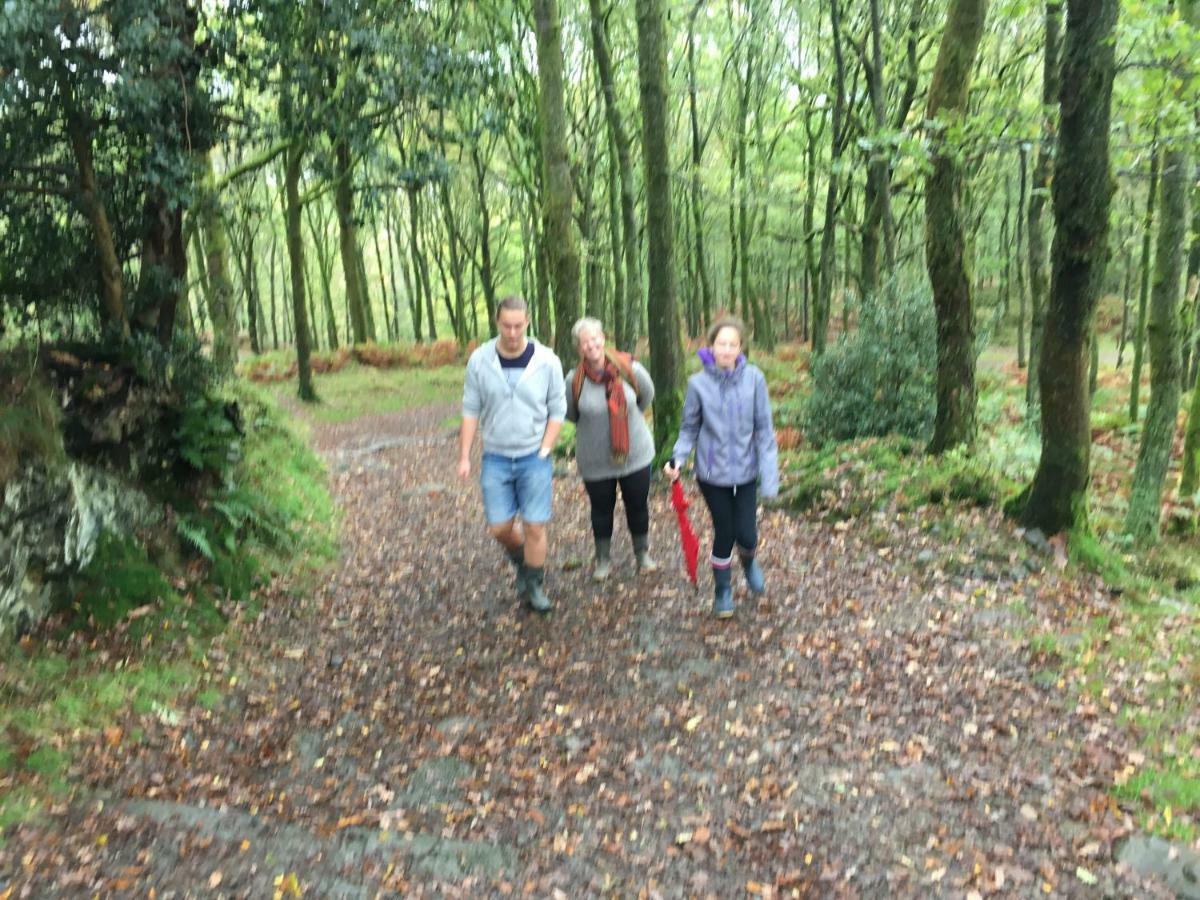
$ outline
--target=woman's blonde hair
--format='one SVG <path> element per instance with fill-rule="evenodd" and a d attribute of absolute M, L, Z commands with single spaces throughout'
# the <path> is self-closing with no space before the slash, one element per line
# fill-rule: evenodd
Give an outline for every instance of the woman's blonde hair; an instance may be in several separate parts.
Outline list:
<path fill-rule="evenodd" d="M 707 333 L 707 344 L 711 347 L 720 331 L 725 328 L 731 328 L 736 331 L 743 351 L 747 348 L 746 326 L 740 318 L 730 315 L 725 315 L 717 319 L 710 327 Z"/>
<path fill-rule="evenodd" d="M 599 319 L 592 317 L 582 317 L 575 322 L 571 330 L 573 342 L 578 346 L 581 336 L 586 332 L 597 332 L 604 336 L 604 328 Z"/>

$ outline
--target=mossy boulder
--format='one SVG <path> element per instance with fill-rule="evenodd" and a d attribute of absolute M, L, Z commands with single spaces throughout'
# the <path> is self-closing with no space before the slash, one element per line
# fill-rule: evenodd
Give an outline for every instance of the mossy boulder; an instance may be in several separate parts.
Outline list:
<path fill-rule="evenodd" d="M 103 470 L 77 461 L 55 466 L 38 460 L 26 463 L 6 481 L 0 501 L 0 532 L 7 537 L 0 545 L 0 636 L 23 633 L 46 615 L 50 608 L 54 583 L 87 566 L 93 558 L 101 534 L 136 535 L 160 528 L 165 512 L 134 486 Z"/>

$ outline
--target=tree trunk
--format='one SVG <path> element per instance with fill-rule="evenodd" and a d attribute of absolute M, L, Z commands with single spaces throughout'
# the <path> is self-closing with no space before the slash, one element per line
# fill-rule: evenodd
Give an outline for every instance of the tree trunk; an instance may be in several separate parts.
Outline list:
<path fill-rule="evenodd" d="M 286 205 L 286 236 L 290 265 L 292 306 L 294 326 L 294 338 L 298 367 L 298 394 L 301 400 L 307 402 L 317 402 L 317 397 L 313 382 L 310 359 L 311 350 L 305 289 L 305 263 L 301 224 L 301 206 L 299 192 L 299 182 L 305 146 L 297 142 L 286 151 L 285 179 Z M 286 122 L 289 118 L 285 115 L 280 117 Z"/>
<path fill-rule="evenodd" d="M 1138 540 L 1151 542 L 1158 536 L 1162 496 L 1175 435 L 1181 392 L 1180 315 L 1180 282 L 1184 267 L 1183 257 L 1189 229 L 1188 201 L 1191 190 L 1191 159 L 1186 144 L 1174 140 L 1164 152 L 1162 174 L 1162 211 L 1156 245 L 1155 271 L 1148 326 L 1151 373 L 1151 394 L 1147 407 L 1124 530 Z M 1193 28 L 1200 24 L 1200 0 L 1181 0 L 1179 7 L 1185 21 Z M 1176 96 L 1183 103 L 1187 99 L 1181 87 Z"/>
<path fill-rule="evenodd" d="M 91 226 L 91 237 L 97 256 L 100 291 L 100 317 L 102 322 L 113 328 L 124 338 L 131 336 L 124 296 L 124 281 L 120 262 L 116 252 L 113 232 L 105 203 L 100 193 L 94 166 L 91 133 L 75 103 L 72 83 L 65 65 L 59 64 L 57 68 L 57 79 L 66 127 L 77 169 L 78 200 L 82 211 Z"/>
<path fill-rule="evenodd" d="M 895 229 L 891 207 L 890 150 L 882 146 L 882 137 L 887 128 L 881 17 L 879 0 L 870 0 L 870 28 L 872 49 L 867 71 L 867 83 L 875 132 L 868 151 L 868 165 L 865 183 L 860 284 L 863 297 L 875 294 L 880 282 L 880 244 L 882 236 L 887 272 L 891 272 L 895 265 Z"/>
<path fill-rule="evenodd" d="M 827 176 L 828 181 L 818 270 L 819 278 L 817 293 L 814 299 L 812 315 L 812 355 L 819 356 L 825 351 L 832 300 L 834 273 L 834 256 L 836 248 L 836 224 L 840 184 L 838 175 L 845 139 L 846 92 L 845 87 L 846 70 L 842 42 L 840 0 L 830 0 L 830 16 L 835 64 L 835 86 L 831 119 L 831 158 Z"/>
<path fill-rule="evenodd" d="M 465 290 L 462 279 L 461 246 L 461 239 L 454 214 L 450 191 L 449 180 L 444 180 L 440 186 L 442 196 L 443 214 L 446 225 L 451 278 L 454 290 L 454 320 L 456 340 L 460 347 L 465 347 L 468 339 L 466 323 Z"/>
<path fill-rule="evenodd" d="M 1049 281 L 1045 232 L 1042 220 L 1050 185 L 1050 178 L 1054 159 L 1057 124 L 1053 106 L 1059 99 L 1061 78 L 1060 41 L 1062 14 L 1062 0 L 1047 0 L 1045 8 L 1045 39 L 1042 87 L 1042 137 L 1033 173 L 1028 210 L 1028 261 L 1030 293 L 1030 308 L 1029 367 L 1026 388 L 1026 406 L 1030 416 L 1036 418 L 1034 413 L 1040 393 L 1040 359 Z"/>
<path fill-rule="evenodd" d="M 339 231 L 339 244 L 345 288 L 345 297 L 349 312 L 353 344 L 362 344 L 373 337 L 368 331 L 365 309 L 365 288 L 359 276 L 359 245 L 354 214 L 353 178 L 349 145 L 344 141 L 338 140 L 334 146 L 335 178 L 334 201 Z"/>
<path fill-rule="evenodd" d="M 599 0 L 589 0 L 590 19 L 594 55 L 603 96 L 609 135 L 616 155 L 622 229 L 620 239 L 623 250 L 624 274 L 617 282 L 624 286 L 623 314 L 618 316 L 614 307 L 614 339 L 621 350 L 632 351 L 637 334 L 637 318 L 642 302 L 643 291 L 640 267 L 638 225 L 636 215 L 634 176 L 630 149 L 631 140 L 625 129 L 615 93 L 606 28 Z"/>
<path fill-rule="evenodd" d="M 571 179 L 564 94 L 561 25 L 557 0 L 533 0 L 536 31 L 543 169 L 544 239 L 554 288 L 553 297 L 556 324 L 553 345 L 559 359 L 570 359 L 573 351 L 570 329 L 580 310 L 580 260 L 572 220 L 573 189 Z"/>
<path fill-rule="evenodd" d="M 244 279 L 246 296 L 248 333 L 251 352 L 258 356 L 262 351 L 260 337 L 260 304 L 258 294 L 258 285 L 254 247 L 254 235 L 247 230 L 246 240 L 244 248 Z"/>
<path fill-rule="evenodd" d="M 1192 393 L 1188 412 L 1183 452 L 1182 469 L 1178 492 L 1180 500 L 1187 500 L 1194 497 L 1200 489 L 1200 379 L 1192 382 Z"/>
<path fill-rule="evenodd" d="M 622 350 L 626 347 L 620 343 L 620 336 L 626 333 L 625 319 L 628 300 L 625 289 L 623 258 L 624 249 L 621 226 L 621 202 L 618 171 L 613 162 L 616 153 L 610 155 L 608 164 L 609 176 L 609 227 L 612 262 L 613 287 L 612 292 L 610 324 L 614 340 Z"/>
<path fill-rule="evenodd" d="M 381 242 L 381 224 L 377 215 L 372 230 L 372 240 L 376 257 L 376 268 L 380 285 L 380 294 L 385 324 L 385 332 L 386 340 L 390 343 L 396 340 L 396 323 L 392 317 L 392 310 L 397 308 L 397 302 L 394 295 L 390 295 L 388 290 L 389 282 L 384 272 L 385 259 Z M 393 293 L 395 289 L 394 269 L 390 283 Z"/>
<path fill-rule="evenodd" d="M 397 219 L 392 200 L 388 198 L 385 207 L 386 242 L 388 267 L 388 275 L 390 283 L 393 303 L 392 318 L 394 332 L 392 340 L 399 341 L 401 336 L 400 323 L 400 313 L 401 309 L 396 272 L 396 258 L 397 252 L 395 248 L 399 241 Z M 405 285 L 407 297 L 411 300 L 412 288 L 407 278 L 407 269 L 403 267 L 403 259 L 400 266 L 405 276 Z"/>
<path fill-rule="evenodd" d="M 1016 224 L 1016 258 L 1018 301 L 1017 333 L 1018 347 L 1018 368 L 1025 368 L 1027 364 L 1025 325 L 1025 319 L 1027 307 L 1027 297 L 1021 260 L 1024 235 L 1023 222 L 1027 212 L 1026 202 L 1028 167 L 1027 145 L 1023 143 L 1019 151 L 1019 182 L 1018 205 Z M 1028 376 L 1027 372 L 1027 385 L 1026 402 L 1027 408 L 1031 408 Z M 1039 244 L 1039 252 L 1044 255 L 1044 246 Z M 1032 249 L 1029 257 L 1032 262 Z M 1033 276 L 1031 268 L 1031 281 Z"/>
<path fill-rule="evenodd" d="M 690 182 L 695 274 L 700 293 L 700 313 L 701 330 L 707 329 L 712 317 L 712 294 L 705 255 L 700 175 L 704 148 L 701 138 L 697 105 L 697 85 L 695 65 L 695 19 L 704 4 L 704 0 L 697 0 L 689 15 L 687 54 L 688 93 L 691 157 Z"/>
<path fill-rule="evenodd" d="M 1179 288 L 1183 265 L 1184 244 L 1187 237 L 1188 164 L 1186 151 L 1176 147 L 1166 151 L 1163 158 L 1162 191 L 1162 208 L 1156 245 L 1154 281 L 1148 320 L 1148 337 L 1151 372 L 1150 397 L 1147 405 L 1124 531 L 1141 541 L 1153 541 L 1158 535 L 1162 494 L 1174 439 L 1180 398 L 1179 307 Z"/>
<path fill-rule="evenodd" d="M 277 322 L 276 277 L 277 242 L 272 226 L 272 232 L 269 267 L 270 303 L 270 321 L 273 349 L 278 350 L 280 345 L 279 330 Z"/>
<path fill-rule="evenodd" d="M 229 244 L 219 197 L 215 190 L 211 156 L 205 153 L 195 209 L 204 251 L 205 268 L 207 273 L 209 315 L 213 328 L 212 358 L 216 369 L 223 377 L 232 376 L 237 359 L 238 343 L 238 330 L 234 304 L 234 288 L 229 272 Z"/>
<path fill-rule="evenodd" d="M 1123 240 L 1122 245 L 1122 260 L 1123 278 L 1122 301 L 1122 314 L 1117 352 L 1116 368 L 1120 369 L 1123 362 L 1123 355 L 1127 344 L 1130 308 L 1131 303 L 1133 270 L 1131 249 L 1129 240 Z M 1130 222 L 1132 222 L 1136 215 L 1132 195 L 1129 201 Z"/>
<path fill-rule="evenodd" d="M 948 123 L 966 115 L 970 78 L 987 13 L 987 0 L 952 0 L 930 87 L 926 119 L 934 123 L 931 168 L 925 184 L 926 221 L 925 234 L 926 257 L 937 320 L 937 406 L 930 452 L 937 453 L 974 441 L 976 402 L 973 298 L 961 206 L 963 173 L 956 149 L 944 146 L 943 130 Z"/>
<path fill-rule="evenodd" d="M 476 144 L 471 147 L 471 155 L 475 178 L 475 184 L 480 215 L 480 278 L 486 306 L 489 335 L 495 337 L 496 330 L 497 303 L 490 237 L 490 214 L 485 182 L 486 170 Z"/>
<path fill-rule="evenodd" d="M 340 344 L 335 311 L 332 299 L 332 280 L 333 258 L 326 246 L 327 232 L 327 221 L 318 222 L 317 214 L 313 212 L 316 200 L 305 205 L 305 210 L 317 260 L 318 270 L 321 280 L 323 307 L 329 350 L 337 350 Z"/>
<path fill-rule="evenodd" d="M 193 216 L 192 224 L 188 230 L 189 236 L 189 241 L 194 259 L 194 265 L 200 289 L 200 296 L 196 306 L 200 328 L 204 328 L 206 310 L 210 308 L 212 302 L 210 297 L 211 289 L 208 278 L 208 273 L 203 250 L 203 241 L 198 223 L 194 220 L 199 217 Z"/>
<path fill-rule="evenodd" d="M 1068 0 L 1061 74 L 1061 119 L 1052 187 L 1056 229 L 1053 245 L 1053 273 L 1040 357 L 1041 457 L 1032 483 L 1017 504 L 1022 522 L 1050 534 L 1077 527 L 1087 528 L 1087 491 L 1090 461 L 1090 405 L 1087 388 L 1087 347 L 1089 332 L 1103 280 L 1108 250 L 1107 236 L 1113 187 L 1109 158 L 1112 86 L 1115 68 L 1114 35 L 1120 0 Z"/>
<path fill-rule="evenodd" d="M 1184 352 L 1184 384 L 1186 388 L 1194 384 L 1200 371 L 1200 163 L 1198 161 L 1192 194 L 1192 235 L 1189 250 L 1185 282 L 1187 294 L 1191 307 L 1190 325 L 1183 337 L 1188 349 Z"/>
<path fill-rule="evenodd" d="M 651 375 L 656 387 L 653 418 L 656 446 L 662 450 L 668 448 L 679 426 L 682 408 L 679 321 L 677 307 L 673 240 L 674 236 L 668 132 L 668 110 L 665 21 L 662 0 L 636 0 L 639 88 L 642 111 L 643 152 L 647 205 L 649 305 L 648 309 Z"/>
<path fill-rule="evenodd" d="M 431 339 L 436 341 L 436 332 L 433 326 L 433 315 L 432 304 L 428 297 L 429 289 L 428 278 L 424 256 L 420 247 L 420 212 L 416 186 L 412 186 L 406 191 L 410 216 L 410 249 L 414 287 L 413 300 L 411 306 L 415 339 L 418 343 L 422 341 L 423 317 L 423 309 L 428 307 L 431 329 Z"/>
<path fill-rule="evenodd" d="M 1130 424 L 1138 421 L 1140 386 L 1145 343 L 1146 320 L 1150 288 L 1151 258 L 1156 204 L 1158 189 L 1160 160 L 1156 130 L 1151 152 L 1146 210 L 1144 221 L 1140 268 L 1140 282 L 1137 313 L 1133 339 L 1133 359 L 1128 411 Z"/>
<path fill-rule="evenodd" d="M 808 341 L 810 334 L 810 311 L 814 298 L 819 277 L 819 271 L 815 243 L 815 226 L 816 186 L 817 169 L 816 164 L 816 140 L 819 135 L 813 132 L 811 122 L 814 112 L 811 106 L 805 116 L 806 151 L 806 176 L 805 197 L 802 220 L 805 250 L 805 271 L 800 341 Z"/>

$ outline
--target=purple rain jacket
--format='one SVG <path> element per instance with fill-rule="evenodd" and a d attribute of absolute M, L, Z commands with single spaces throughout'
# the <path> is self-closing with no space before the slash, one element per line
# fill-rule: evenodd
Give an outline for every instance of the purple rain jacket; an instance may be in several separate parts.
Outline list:
<path fill-rule="evenodd" d="M 682 466 L 694 448 L 696 474 L 701 481 L 720 486 L 735 486 L 760 480 L 759 491 L 761 497 L 776 497 L 779 487 L 777 449 L 765 377 L 759 369 L 740 355 L 733 370 L 723 370 L 717 366 L 710 348 L 702 348 L 697 353 L 703 364 L 703 370 L 689 378 L 679 434 L 671 455 L 675 465 Z"/>

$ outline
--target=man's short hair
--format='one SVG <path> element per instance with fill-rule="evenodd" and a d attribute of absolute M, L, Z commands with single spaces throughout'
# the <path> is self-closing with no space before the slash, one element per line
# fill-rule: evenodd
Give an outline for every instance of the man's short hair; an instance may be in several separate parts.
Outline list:
<path fill-rule="evenodd" d="M 517 310 L 528 314 L 528 305 L 525 299 L 519 295 L 514 294 L 507 296 L 500 300 L 497 310 L 497 317 L 502 312 L 508 310 Z"/>

